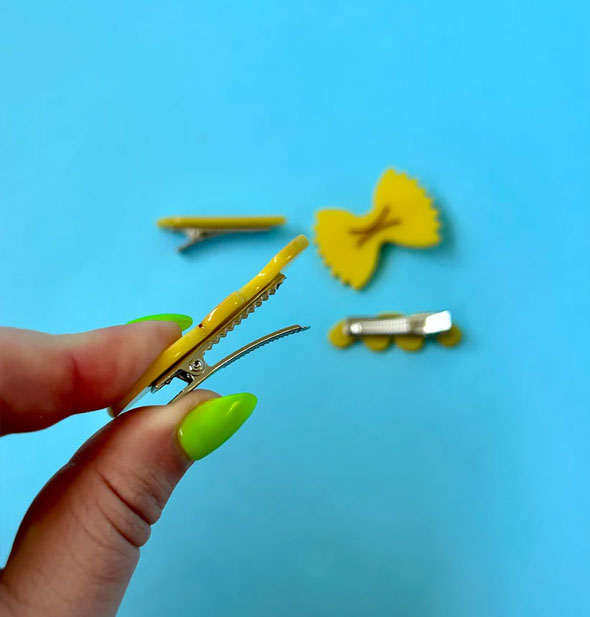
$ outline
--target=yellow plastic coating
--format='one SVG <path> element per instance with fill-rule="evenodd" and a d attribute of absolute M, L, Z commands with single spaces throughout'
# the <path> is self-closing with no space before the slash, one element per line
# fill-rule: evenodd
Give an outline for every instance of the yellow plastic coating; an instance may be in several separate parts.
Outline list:
<path fill-rule="evenodd" d="M 393 341 L 392 337 L 384 336 L 366 336 L 361 338 L 366 347 L 372 351 L 379 352 L 387 350 Z"/>
<path fill-rule="evenodd" d="M 462 332 L 456 325 L 452 325 L 450 329 L 446 332 L 440 334 L 436 336 L 437 342 L 446 347 L 453 347 L 457 345 L 461 342 L 462 338 Z"/>
<path fill-rule="evenodd" d="M 253 229 L 279 226 L 284 224 L 287 219 L 283 216 L 219 217 L 172 216 L 157 220 L 157 225 L 164 228 L 177 230 L 194 228 L 205 229 Z"/>
<path fill-rule="evenodd" d="M 381 247 L 385 243 L 393 243 L 408 247 L 419 248 L 432 247 L 440 242 L 438 214 L 425 190 L 413 179 L 392 169 L 387 169 L 376 186 L 373 201 L 373 209 L 365 215 L 359 216 L 340 209 L 321 210 L 317 213 L 316 238 L 319 253 L 334 275 L 358 290 L 366 285 L 375 271 Z"/>
<path fill-rule="evenodd" d="M 304 235 L 299 235 L 287 245 L 251 280 L 239 290 L 231 294 L 218 305 L 196 326 L 162 352 L 128 393 L 111 408 L 112 415 L 116 415 L 126 408 L 133 402 L 160 376 L 226 323 L 235 317 L 240 311 L 261 289 L 275 278 L 294 258 L 308 246 L 309 242 Z"/>
<path fill-rule="evenodd" d="M 345 334 L 342 327 L 343 323 L 344 322 L 340 321 L 331 328 L 328 333 L 328 338 L 333 345 L 340 348 L 345 348 L 349 346 L 355 342 L 355 338 Z"/>
<path fill-rule="evenodd" d="M 412 352 L 419 351 L 424 346 L 425 340 L 423 336 L 412 334 L 406 335 L 398 335 L 394 337 L 394 342 L 397 346 L 405 351 Z"/>

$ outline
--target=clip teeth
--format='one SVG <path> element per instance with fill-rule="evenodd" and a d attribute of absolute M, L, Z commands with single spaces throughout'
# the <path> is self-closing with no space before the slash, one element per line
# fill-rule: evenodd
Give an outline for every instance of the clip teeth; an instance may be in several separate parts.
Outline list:
<path fill-rule="evenodd" d="M 223 362 L 224 367 L 228 366 L 239 359 L 252 352 L 268 344 L 290 335 L 305 331 L 309 329 L 309 326 L 304 326 L 294 325 L 272 333 L 256 341 L 236 352 L 235 356 L 228 360 Z"/>
<path fill-rule="evenodd" d="M 214 337 L 210 341 L 203 351 L 209 350 L 251 314 L 254 313 L 255 309 L 263 304 L 263 302 L 269 299 L 271 295 L 274 295 L 284 280 L 284 276 L 269 286 L 255 301 L 250 304 L 232 320 Z"/>

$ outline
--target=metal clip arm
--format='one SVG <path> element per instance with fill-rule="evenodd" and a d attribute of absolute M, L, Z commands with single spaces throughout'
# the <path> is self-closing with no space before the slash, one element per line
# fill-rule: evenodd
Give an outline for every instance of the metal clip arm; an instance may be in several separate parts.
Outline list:
<path fill-rule="evenodd" d="M 204 352 L 199 348 L 153 383 L 151 387 L 152 392 L 156 392 L 164 386 L 168 384 L 176 377 L 188 383 L 169 403 L 173 403 L 196 388 L 214 373 L 264 345 L 289 335 L 308 330 L 308 326 L 291 325 L 257 339 L 233 352 L 213 365 L 208 365 L 204 359 Z"/>
<path fill-rule="evenodd" d="M 209 238 L 235 233 L 243 233 L 268 231 L 271 227 L 261 227 L 253 228 L 221 228 L 217 229 L 213 228 L 204 229 L 198 228 L 184 228 L 180 230 L 184 233 L 187 238 L 185 242 L 179 246 L 177 250 L 180 252 L 184 251 L 190 247 Z"/>

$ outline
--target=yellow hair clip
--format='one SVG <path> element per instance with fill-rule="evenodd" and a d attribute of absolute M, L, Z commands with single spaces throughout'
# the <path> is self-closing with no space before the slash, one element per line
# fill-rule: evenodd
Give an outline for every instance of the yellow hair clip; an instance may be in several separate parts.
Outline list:
<path fill-rule="evenodd" d="M 316 241 L 320 255 L 336 277 L 357 289 L 364 287 L 370 279 L 376 267 L 381 246 L 385 243 L 393 243 L 403 246 L 417 248 L 432 247 L 440 242 L 438 214 L 425 190 L 405 174 L 387 169 L 375 188 L 372 210 L 366 215 L 358 216 L 344 210 L 322 210 L 317 213 Z"/>
<path fill-rule="evenodd" d="M 424 346 L 425 338 L 434 336 L 438 343 L 446 347 L 456 346 L 461 341 L 462 335 L 460 329 L 452 323 L 451 313 L 447 311 L 420 313 L 404 316 L 398 313 L 385 313 L 375 317 L 351 317 L 337 323 L 328 333 L 328 337 L 332 344 L 340 348 L 345 348 L 360 340 L 370 349 L 374 351 L 384 351 L 393 343 L 405 351 L 418 351 Z"/>
<path fill-rule="evenodd" d="M 204 359 L 204 354 L 208 350 L 273 294 L 285 279 L 281 271 L 303 250 L 309 245 L 306 236 L 300 235 L 293 240 L 285 247 L 251 280 L 239 290 L 231 294 L 216 307 L 196 326 L 161 353 L 128 393 L 108 410 L 114 416 L 127 409 L 149 390 L 156 392 L 175 378 L 179 378 L 187 383 L 183 390 L 173 398 L 171 402 L 176 400 L 193 390 L 216 371 L 232 363 L 251 351 L 265 344 L 291 334 L 303 331 L 309 328 L 296 325 L 286 327 L 262 337 L 239 349 L 213 365 L 208 365 Z"/>
<path fill-rule="evenodd" d="M 222 217 L 204 217 L 182 216 L 174 216 L 157 220 L 157 225 L 163 228 L 184 233 L 187 238 L 186 242 L 178 247 L 179 252 L 189 247 L 208 238 L 228 234 L 236 233 L 269 231 L 273 228 L 284 224 L 287 220 L 282 216 Z"/>

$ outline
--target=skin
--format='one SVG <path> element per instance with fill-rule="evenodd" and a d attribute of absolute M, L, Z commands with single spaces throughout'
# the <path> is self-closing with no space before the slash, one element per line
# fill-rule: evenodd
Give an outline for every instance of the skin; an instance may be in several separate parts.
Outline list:
<path fill-rule="evenodd" d="M 201 403 L 218 395 L 209 391 L 196 391 L 173 405 L 135 409 L 109 422 L 85 444 L 47 484 L 31 505 L 21 525 L 8 561 L 0 576 L 0 614 L 12 617 L 75 617 L 107 617 L 116 613 L 139 558 L 139 549 L 149 538 L 152 525 L 157 521 L 175 486 L 192 463 L 180 448 L 176 435 L 177 427 L 187 413 Z M 182 335 L 175 323 L 144 322 L 103 329 L 81 334 L 56 336 L 23 330 L 0 328 L 0 434 L 41 430 L 73 414 L 102 409 L 122 397 L 161 351 Z M 35 375 L 34 388 L 29 379 Z"/>

